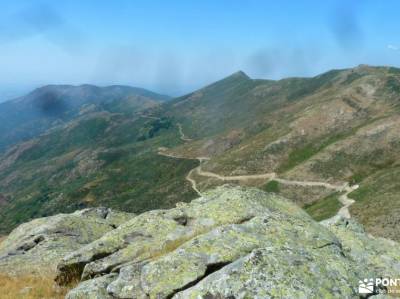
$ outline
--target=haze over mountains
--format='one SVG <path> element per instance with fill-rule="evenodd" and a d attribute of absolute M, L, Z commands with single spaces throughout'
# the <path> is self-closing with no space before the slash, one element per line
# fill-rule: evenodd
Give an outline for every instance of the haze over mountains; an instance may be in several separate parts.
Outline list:
<path fill-rule="evenodd" d="M 340 192 L 321 186 L 280 183 L 286 180 L 297 182 L 323 182 L 337 185 L 358 183 L 361 187 L 348 195 L 357 201 L 350 208 L 350 213 L 375 235 L 397 239 L 400 205 L 398 176 L 399 172 L 400 122 L 400 70 L 395 68 L 361 66 L 351 69 L 330 71 L 312 78 L 290 78 L 276 81 L 251 79 L 244 72 L 239 72 L 185 96 L 167 101 L 167 97 L 139 89 L 117 86 L 102 88 L 91 86 L 50 86 L 39 89 L 24 97 L 0 105 L 0 147 L 3 151 L 0 161 L 0 231 L 5 233 L 20 223 L 36 217 L 101 205 L 131 212 L 141 212 L 153 209 L 173 207 L 176 202 L 190 200 L 198 196 L 192 185 L 194 180 L 200 192 L 227 182 L 254 186 L 282 194 L 304 207 L 314 217 L 319 220 L 335 215 L 340 208 Z M 252 178 L 245 176 L 270 173 L 279 179 Z M 204 157 L 199 172 L 197 157 Z"/>
<path fill-rule="evenodd" d="M 89 111 L 114 109 L 114 113 L 118 111 L 120 105 L 129 107 L 132 110 L 139 108 L 145 108 L 169 98 L 143 89 L 124 86 L 119 86 L 99 87 L 92 85 L 70 86 L 72 85 L 49 85 L 37 89 L 25 96 L 0 104 L 0 134 L 2 137 L 0 140 L 0 151 L 18 142 L 23 141 L 36 136 L 51 128 L 69 121 L 78 115 Z M 113 102 L 118 100 L 118 104 Z"/>

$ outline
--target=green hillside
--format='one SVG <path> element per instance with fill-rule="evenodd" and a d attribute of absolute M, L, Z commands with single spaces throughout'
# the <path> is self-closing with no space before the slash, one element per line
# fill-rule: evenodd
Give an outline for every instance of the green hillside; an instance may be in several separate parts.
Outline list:
<path fill-rule="evenodd" d="M 358 201 L 349 210 L 372 232 L 398 239 L 396 224 L 400 219 L 397 212 L 400 201 L 397 191 L 400 183 L 387 174 L 396 171 L 400 155 L 400 71 L 396 68 L 360 66 L 353 69 L 331 71 L 312 78 L 292 78 L 276 81 L 253 80 L 239 73 L 189 95 L 165 104 L 168 115 L 177 119 L 182 123 L 189 138 L 195 140 L 177 148 L 173 151 L 186 157 L 207 156 L 212 159 L 202 166 L 207 171 L 227 176 L 276 172 L 279 177 L 290 180 L 301 181 L 360 184 L 360 189 L 351 194 Z M 269 187 L 313 211 L 318 211 L 317 218 L 321 215 L 334 215 L 340 206 L 334 201 L 326 199 L 334 190 L 282 185 Z M 215 179 L 198 176 L 200 189 L 224 183 Z M 266 182 L 250 181 L 245 183 L 262 187 Z M 369 205 L 374 208 L 368 210 Z"/>
<path fill-rule="evenodd" d="M 126 86 L 121 86 L 117 85 L 105 87 L 100 87 L 88 84 L 79 86 L 65 85 L 49 85 L 36 89 L 25 96 L 6 102 L 0 104 L 0 153 L 21 141 L 25 141 L 38 136 L 47 130 L 66 123 L 83 114 L 95 111 L 104 111 L 124 113 L 151 107 L 161 102 L 168 100 L 168 96 L 161 95 L 144 89 Z"/>
<path fill-rule="evenodd" d="M 3 158 L 1 166 L 0 188 L 8 203 L 0 210 L 1 218 L 0 229 L 4 232 L 27 219 L 50 215 L 56 213 L 75 210 L 79 208 L 104 205 L 135 212 L 171 206 L 176 201 L 186 201 L 195 195 L 183 178 L 197 163 L 192 160 L 183 161 L 165 158 L 158 155 L 156 149 L 161 146 L 175 146 L 180 143 L 176 130 L 168 125 L 155 130 L 159 122 L 140 117 L 134 118 L 108 113 L 99 113 L 74 121 L 64 128 L 56 130 L 34 141 L 26 143 L 19 147 L 26 147 L 20 152 L 10 153 Z M 14 159 L 9 167 L 4 166 Z"/>
<path fill-rule="evenodd" d="M 316 219 L 321 220 L 335 215 L 342 205 L 338 200 L 341 186 L 347 183 L 351 186 L 358 184 L 348 196 L 357 202 L 349 208 L 351 215 L 364 224 L 369 232 L 399 240 L 396 225 L 400 220 L 398 191 L 400 184 L 396 177 L 400 152 L 400 70 L 393 68 L 360 66 L 352 69 L 334 70 L 312 78 L 290 78 L 276 81 L 268 80 L 253 80 L 241 71 L 190 94 L 160 104 L 142 105 L 130 100 L 103 102 L 101 108 L 88 111 L 34 139 L 21 144 L 0 158 L 0 177 L 1 231 L 6 232 L 17 224 L 32 218 L 85 207 L 102 205 L 134 212 L 140 212 L 157 208 L 170 208 L 180 201 L 188 201 L 195 197 L 197 192 L 226 183 L 257 186 L 271 192 L 280 193 L 304 207 Z M 198 162 L 196 157 L 203 157 L 201 167 Z"/>

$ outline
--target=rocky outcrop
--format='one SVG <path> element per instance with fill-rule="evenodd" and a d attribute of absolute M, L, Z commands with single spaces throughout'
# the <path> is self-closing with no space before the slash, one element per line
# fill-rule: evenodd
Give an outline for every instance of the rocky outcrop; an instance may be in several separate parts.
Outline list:
<path fill-rule="evenodd" d="M 268 208 L 264 202 L 270 202 L 270 208 L 284 210 L 289 209 L 289 202 L 281 200 L 267 201 L 271 196 L 266 196 L 260 191 L 253 189 L 243 192 L 234 188 L 223 188 L 207 193 L 207 197 L 203 197 L 193 201 L 189 204 L 181 203 L 175 209 L 167 210 L 157 210 L 144 213 L 127 222 L 116 230 L 105 235 L 101 238 L 64 258 L 59 267 L 58 279 L 62 284 L 66 278 L 71 279 L 71 273 L 82 273 L 82 278 L 87 279 L 119 268 L 126 263 L 133 263 L 154 260 L 171 252 L 183 245 L 200 237 L 213 233 L 215 229 L 227 229 L 232 226 L 244 224 L 256 217 L 261 217 L 268 213 Z M 301 215 L 306 214 L 297 208 L 296 212 Z M 281 206 L 288 206 L 288 208 L 278 208 Z"/>
<path fill-rule="evenodd" d="M 241 298 L 359 298 L 358 290 L 359 280 L 376 277 L 400 278 L 400 246 L 395 242 L 366 235 L 362 226 L 351 220 L 336 217 L 318 224 L 301 209 L 282 197 L 252 188 L 224 186 L 207 192 L 201 197 L 189 203 L 179 203 L 175 209 L 150 211 L 137 216 L 112 212 L 106 209 L 86 210 L 72 214 L 39 219 L 20 227 L 14 231 L 0 248 L 9 253 L 0 259 L 0 270 L 23 267 L 22 262 L 26 262 L 38 268 L 51 261 L 58 262 L 56 280 L 60 285 L 68 285 L 73 282 L 80 281 L 67 295 L 66 299 L 104 299 L 127 298 L 147 299 L 151 298 L 204 299 Z"/>
<path fill-rule="evenodd" d="M 113 230 L 136 215 L 122 212 L 118 212 L 105 208 L 84 209 L 71 214 L 62 214 L 54 216 L 36 219 L 32 221 L 19 226 L 0 245 L 0 273 L 4 273 L 18 275 L 25 275 L 35 273 L 54 273 L 58 262 L 66 255 L 99 238 L 108 232 Z"/>
<path fill-rule="evenodd" d="M 360 225 L 339 217 L 322 224 L 315 222 L 302 210 L 283 198 L 254 189 L 224 186 L 208 192 L 202 197 L 187 204 L 180 204 L 174 209 L 153 211 L 141 214 L 95 241 L 64 257 L 58 266 L 57 281 L 63 285 L 79 277 L 82 282 L 67 295 L 67 299 L 90 298 L 235 298 L 358 298 L 358 280 L 371 277 L 400 277 L 400 250 L 398 245 L 390 241 L 367 236 Z"/>
<path fill-rule="evenodd" d="M 400 278 L 400 245 L 396 242 L 382 238 L 376 238 L 366 233 L 363 226 L 352 220 L 335 217 L 320 223 L 325 226 L 337 236 L 341 242 L 343 254 L 356 265 L 355 267 L 360 268 L 364 278 L 369 278 L 383 277 Z"/>

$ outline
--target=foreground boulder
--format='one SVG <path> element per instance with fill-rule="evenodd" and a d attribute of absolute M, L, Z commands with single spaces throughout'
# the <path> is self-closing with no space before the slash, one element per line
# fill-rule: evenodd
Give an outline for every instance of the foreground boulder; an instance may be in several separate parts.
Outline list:
<path fill-rule="evenodd" d="M 64 257 L 58 266 L 57 282 L 64 285 L 76 279 L 81 279 L 81 283 L 67 295 L 67 299 L 90 298 L 104 299 L 113 298 L 206 298 L 210 299 L 229 298 L 358 298 L 358 283 L 361 279 L 373 277 L 400 277 L 400 246 L 388 240 L 369 238 L 358 224 L 339 218 L 320 224 L 311 219 L 305 212 L 282 197 L 260 191 L 256 189 L 224 186 L 208 192 L 202 197 L 187 204 L 179 204 L 175 209 L 146 212 L 128 221 L 117 229 L 107 233 L 99 239 Z"/>
<path fill-rule="evenodd" d="M 101 237 L 106 233 L 115 229 L 123 223 L 134 217 L 136 215 L 126 213 L 113 211 L 106 208 L 94 208 L 87 209 L 70 214 L 60 214 L 55 216 L 40 218 L 21 225 L 12 232 L 0 245 L 0 273 L 11 275 L 44 274 L 50 274 L 55 272 L 57 263 L 61 260 L 62 257 Z"/>

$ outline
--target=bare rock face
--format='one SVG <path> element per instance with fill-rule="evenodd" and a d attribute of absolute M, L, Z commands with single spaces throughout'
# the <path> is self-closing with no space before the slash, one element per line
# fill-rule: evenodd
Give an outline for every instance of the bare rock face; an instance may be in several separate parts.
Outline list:
<path fill-rule="evenodd" d="M 375 277 L 400 278 L 400 245 L 392 241 L 367 235 L 362 226 L 351 220 L 336 217 L 318 224 L 301 209 L 282 197 L 253 188 L 222 186 L 189 203 L 180 203 L 175 209 L 150 211 L 137 216 L 130 214 L 116 212 L 103 208 L 83 210 L 72 214 L 42 218 L 20 226 L 0 246 L 0 272 L 19 272 L 53 270 L 57 264 L 56 281 L 62 286 L 79 280 L 81 282 L 67 294 L 66 299 L 113 299 L 117 298 L 156 299 L 167 298 L 190 299 L 256 298 L 359 298 L 358 290 L 359 280 Z"/>
<path fill-rule="evenodd" d="M 362 227 L 356 223 L 338 218 L 328 223 L 320 224 L 311 219 L 305 212 L 282 197 L 260 191 L 256 189 L 224 186 L 208 192 L 202 197 L 187 204 L 179 204 L 175 209 L 146 212 L 128 221 L 116 229 L 109 232 L 97 240 L 64 257 L 58 266 L 57 282 L 65 285 L 72 279 L 81 278 L 81 283 L 67 295 L 67 299 L 94 298 L 183 298 L 203 299 L 230 298 L 358 298 L 358 281 L 367 277 L 400 277 L 400 247 L 394 242 L 370 237 L 365 234 Z"/>
<path fill-rule="evenodd" d="M 122 212 L 118 212 L 105 208 L 93 208 L 83 210 L 70 214 L 60 214 L 55 216 L 40 218 L 21 225 L 12 232 L 0 245 L 0 273 L 4 273 L 16 275 L 21 275 L 46 272 L 50 274 L 55 272 L 57 263 L 66 255 L 99 238 L 106 233 L 115 229 L 120 225 L 136 215 Z"/>

